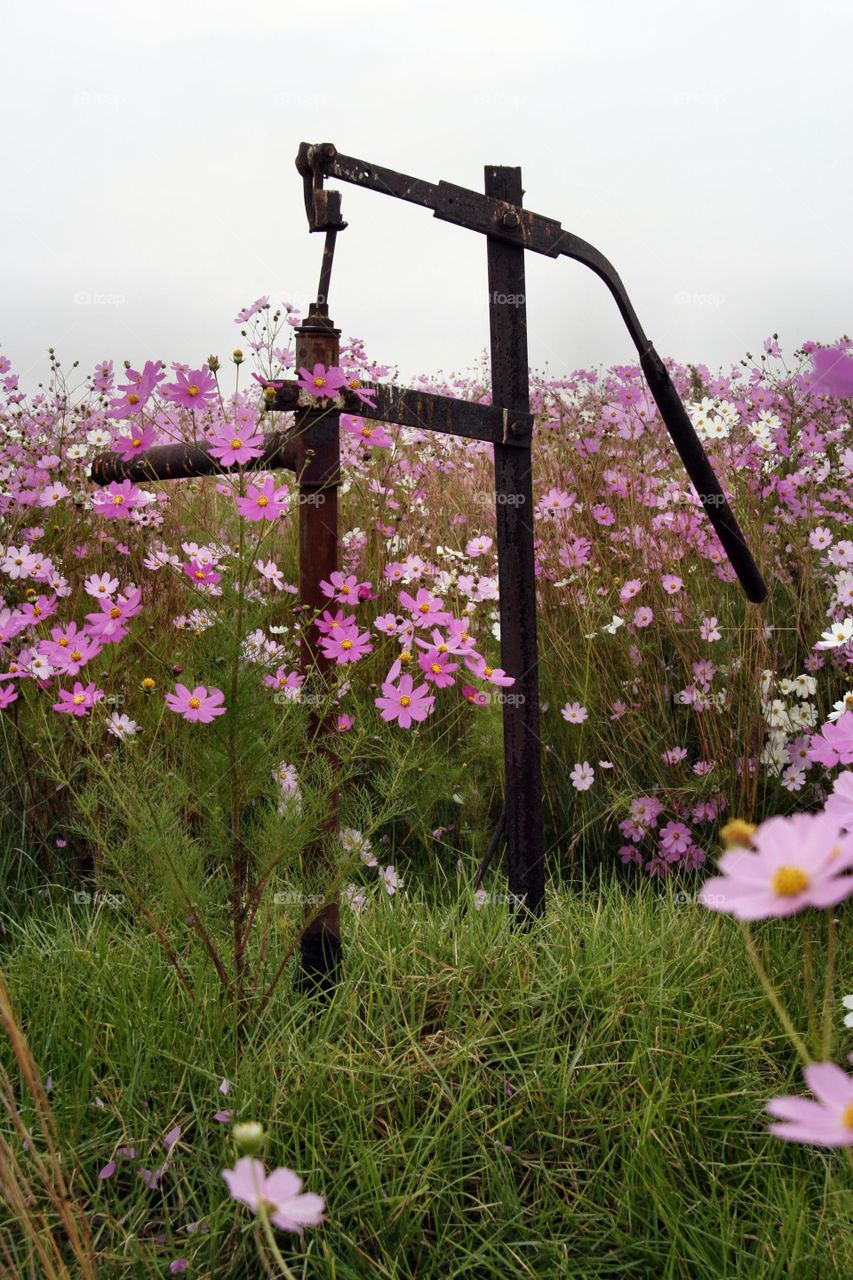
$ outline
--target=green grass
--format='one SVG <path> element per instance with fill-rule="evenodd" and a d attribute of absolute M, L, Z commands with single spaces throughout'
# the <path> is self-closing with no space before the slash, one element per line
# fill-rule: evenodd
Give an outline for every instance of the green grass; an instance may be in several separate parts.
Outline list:
<path fill-rule="evenodd" d="M 238 1119 L 261 1119 L 269 1129 L 268 1163 L 292 1166 L 327 1200 L 328 1222 L 303 1238 L 279 1236 L 295 1276 L 342 1280 L 370 1277 L 635 1277 L 639 1280 L 801 1277 L 829 1280 L 853 1275 L 849 1167 L 842 1154 L 793 1147 L 766 1136 L 763 1103 L 775 1093 L 802 1089 L 793 1057 L 750 969 L 736 925 L 648 882 L 631 889 L 617 879 L 550 897 L 545 918 L 528 931 L 511 930 L 500 904 L 475 911 L 471 896 L 425 889 L 419 869 L 401 862 L 408 889 L 392 901 L 377 897 L 363 916 L 345 915 L 346 972 L 336 996 L 324 1007 L 281 986 L 264 1019 L 238 1048 L 220 990 L 191 941 L 181 956 L 197 985 L 195 1003 L 182 991 L 155 939 L 123 910 L 72 905 L 67 894 L 33 899 L 0 933 L 0 964 L 39 1067 L 56 1082 L 50 1095 L 73 1197 L 92 1212 L 97 1274 L 107 1280 L 168 1275 L 169 1260 L 186 1255 L 192 1277 L 245 1280 L 263 1275 L 248 1213 L 227 1199 L 219 1171 L 234 1160 L 229 1130 L 211 1117 L 227 1105 Z M 781 976 L 797 1026 L 805 1027 L 798 922 L 771 922 L 756 931 L 773 971 Z M 178 1121 L 184 1129 L 159 1191 L 145 1191 L 135 1167 L 162 1160 L 162 1136 Z M 0 1219 L 0 1236 L 23 1276 L 39 1276 L 19 1222 Z M 99 1184 L 97 1172 L 122 1142 L 139 1150 L 133 1168 Z M 234 1083 L 227 1100 L 217 1090 L 223 1075 Z M 29 1097 L 18 1089 L 21 1112 L 31 1120 Z M 187 1234 L 186 1224 L 200 1220 L 210 1231 Z M 2 1058 L 17 1080 L 7 1040 Z"/>

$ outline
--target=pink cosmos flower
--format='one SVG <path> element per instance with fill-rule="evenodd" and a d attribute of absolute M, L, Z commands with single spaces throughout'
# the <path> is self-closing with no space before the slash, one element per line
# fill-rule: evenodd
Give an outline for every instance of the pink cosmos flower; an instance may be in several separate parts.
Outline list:
<path fill-rule="evenodd" d="M 297 383 L 300 389 L 320 398 L 333 397 L 346 384 L 346 380 L 340 368 L 334 367 L 325 368 L 324 364 L 317 362 L 312 372 L 303 367 L 299 369 L 299 377 Z"/>
<path fill-rule="evenodd" d="M 373 649 L 370 633 L 366 631 L 359 633 L 357 626 L 339 630 L 333 634 L 321 638 L 320 646 L 326 658 L 335 660 L 339 664 L 357 661 Z"/>
<path fill-rule="evenodd" d="M 823 908 L 836 905 L 853 893 L 853 877 L 842 874 L 853 867 L 853 838 L 841 835 L 838 825 L 824 814 L 799 813 L 789 817 L 773 817 L 762 824 L 752 837 L 754 849 L 734 848 L 723 854 L 718 863 L 722 875 L 706 881 L 700 892 L 700 901 L 709 909 L 728 912 L 744 920 L 788 916 L 808 906 Z"/>
<path fill-rule="evenodd" d="M 355 717 L 341 713 L 336 720 L 336 728 L 341 732 L 348 732 L 353 726 L 355 722 Z"/>
<path fill-rule="evenodd" d="M 320 618 L 315 619 L 314 624 L 322 635 L 332 635 L 353 627 L 357 628 L 358 624 L 354 615 L 345 615 L 342 609 L 338 609 L 334 615 L 326 609 Z"/>
<path fill-rule="evenodd" d="M 271 1222 L 281 1230 L 295 1232 L 301 1235 L 304 1227 L 320 1225 L 325 1207 L 324 1198 L 314 1193 L 302 1192 L 302 1181 L 294 1171 L 281 1167 L 267 1174 L 261 1161 L 245 1155 L 237 1161 L 234 1168 L 223 1170 L 222 1174 L 232 1197 L 246 1205 L 256 1213 L 262 1203 L 267 1210 Z"/>
<path fill-rule="evenodd" d="M 122 395 L 111 400 L 106 416 L 117 419 L 128 417 L 141 412 L 153 391 L 165 377 L 161 362 L 147 361 L 141 373 L 132 369 L 127 370 L 128 381 L 117 388 Z"/>
<path fill-rule="evenodd" d="M 812 360 L 814 365 L 813 384 L 814 389 L 817 393 L 845 398 L 853 397 L 853 359 L 839 350 L 830 348 L 821 348 L 812 352 Z"/>
<path fill-rule="evenodd" d="M 0 711 L 6 708 L 17 699 L 18 695 L 10 679 L 0 680 Z"/>
<path fill-rule="evenodd" d="M 357 375 L 351 373 L 345 375 L 345 380 L 344 389 L 354 393 L 359 400 L 370 407 L 375 409 L 375 390 L 364 387 L 360 379 Z M 341 420 L 343 424 L 343 414 Z"/>
<path fill-rule="evenodd" d="M 653 620 L 653 610 L 648 606 L 642 606 L 635 610 L 633 620 L 635 627 L 642 628 L 649 626 Z"/>
<path fill-rule="evenodd" d="M 249 306 L 239 311 L 233 322 L 240 324 L 245 323 L 261 310 L 269 306 L 269 296 L 265 295 L 257 299 Z"/>
<path fill-rule="evenodd" d="M 361 417 L 342 414 L 340 420 L 341 424 L 350 436 L 357 440 L 362 446 L 387 448 L 393 445 L 393 439 L 381 424 L 373 421 L 366 421 Z"/>
<path fill-rule="evenodd" d="M 217 688 L 208 689 L 204 686 L 198 686 L 191 691 L 183 683 L 177 683 L 175 694 L 169 693 L 164 696 L 170 709 L 183 716 L 186 720 L 208 724 L 216 717 L 224 714 L 227 709 L 222 704 L 224 700 L 224 693 Z"/>
<path fill-rule="evenodd" d="M 661 578 L 661 584 L 665 592 L 672 595 L 677 594 L 681 589 L 683 585 L 683 581 L 678 575 L 668 574 L 663 574 Z"/>
<path fill-rule="evenodd" d="M 449 652 L 442 652 L 434 648 L 419 656 L 419 665 L 424 674 L 427 681 L 439 688 L 449 687 L 455 683 L 452 673 L 458 670 L 458 663 L 451 662 Z"/>
<path fill-rule="evenodd" d="M 84 665 L 95 658 L 101 651 L 103 646 L 95 639 L 81 631 L 76 637 L 68 641 L 66 636 L 58 641 L 42 641 L 39 646 L 39 654 L 46 658 L 56 673 L 70 676 L 77 675 Z M 51 634 L 62 631 L 58 627 Z M 72 623 L 69 631 L 76 625 Z"/>
<path fill-rule="evenodd" d="M 231 428 L 226 424 L 221 426 L 207 438 L 210 440 L 210 454 L 220 462 L 223 467 L 235 465 L 243 466 L 248 462 L 263 455 L 265 444 L 263 435 L 254 431 L 250 426 L 248 430 L 238 429 L 236 425 Z"/>
<path fill-rule="evenodd" d="M 127 461 L 149 448 L 155 442 L 155 433 L 151 425 L 128 432 L 118 434 L 113 437 L 112 448 L 123 460 Z"/>
<path fill-rule="evenodd" d="M 773 1136 L 789 1141 L 807 1143 L 829 1148 L 853 1147 L 853 1078 L 832 1062 L 811 1063 L 803 1069 L 804 1080 L 818 1101 L 792 1096 L 774 1097 L 765 1106 L 768 1113 L 782 1123 L 769 1125 L 769 1131 Z"/>
<path fill-rule="evenodd" d="M 402 591 L 400 595 L 400 601 L 402 605 L 412 616 L 418 626 L 435 625 L 441 625 L 447 623 L 450 619 L 450 614 L 444 610 L 442 599 L 434 596 L 425 588 L 419 588 L 414 597 L 406 591 Z"/>
<path fill-rule="evenodd" d="M 162 387 L 162 396 L 177 406 L 189 409 L 203 408 L 217 399 L 217 389 L 215 375 L 208 369 L 178 370 L 176 382 L 167 384 Z"/>
<path fill-rule="evenodd" d="M 468 667 L 477 676 L 499 686 L 508 687 L 515 683 L 515 677 L 508 676 L 502 668 L 493 668 L 480 655 L 473 654 L 465 656 L 465 662 Z"/>
<path fill-rule="evenodd" d="M 183 565 L 183 572 L 195 583 L 202 585 L 216 585 L 221 579 L 221 574 L 213 570 L 209 564 L 200 564 L 196 559 L 192 559 L 189 563 Z"/>
<path fill-rule="evenodd" d="M 273 520 L 288 510 L 289 490 L 286 484 L 276 486 L 275 481 L 271 476 L 267 476 L 259 487 L 253 484 L 247 485 L 246 496 L 235 496 L 235 503 L 238 513 L 247 521 Z"/>
<path fill-rule="evenodd" d="M 429 694 L 427 684 L 423 683 L 415 688 L 413 679 L 409 674 L 403 674 L 396 686 L 389 681 L 383 683 L 381 696 L 375 699 L 375 704 L 380 710 L 382 719 L 389 723 L 396 720 L 403 729 L 409 728 L 413 722 L 425 720 L 432 712 L 434 705 L 434 696 Z"/>
<path fill-rule="evenodd" d="M 489 704 L 489 695 L 485 692 L 468 685 L 464 685 L 459 689 L 462 695 L 471 705 L 485 706 Z"/>
<path fill-rule="evenodd" d="M 129 519 L 130 511 L 144 504 L 146 501 L 141 490 L 128 479 L 118 482 L 112 482 L 93 497 L 93 510 L 105 518 L 122 519 Z"/>
<path fill-rule="evenodd" d="M 76 681 L 71 691 L 59 690 L 59 701 L 52 706 L 55 711 L 81 717 L 85 716 L 95 703 L 104 697 L 103 691 L 95 687 L 93 682 L 84 687 L 81 682 Z"/>
<path fill-rule="evenodd" d="M 355 604 L 362 598 L 369 598 L 369 594 L 372 590 L 372 584 L 367 581 L 359 583 L 355 574 L 345 577 L 340 571 L 331 572 L 330 580 L 321 580 L 320 585 L 323 594 L 342 604 Z M 368 593 L 366 597 L 364 591 Z"/>
<path fill-rule="evenodd" d="M 836 777 L 832 793 L 825 803 L 824 810 L 828 818 L 841 828 L 853 833 L 853 771 L 847 770 Z"/>
<path fill-rule="evenodd" d="M 475 558 L 487 554 L 493 544 L 493 540 L 490 536 L 481 535 L 469 540 L 466 545 L 466 555 L 470 557 Z"/>
<path fill-rule="evenodd" d="M 570 723 L 577 724 L 583 723 L 588 717 L 588 710 L 577 701 L 572 703 L 566 703 L 561 710 L 561 715 L 563 719 Z"/>
<path fill-rule="evenodd" d="M 576 763 L 570 774 L 570 778 L 574 787 L 581 792 L 587 790 L 593 785 L 595 778 L 594 770 L 587 760 L 582 763 Z"/>
<path fill-rule="evenodd" d="M 116 599 L 103 599 L 99 600 L 100 610 L 86 615 L 87 628 L 88 634 L 103 644 L 119 642 L 127 634 L 127 621 L 142 611 L 140 588 L 132 587 Z"/>
<path fill-rule="evenodd" d="M 812 735 L 809 749 L 810 759 L 830 769 L 838 764 L 849 765 L 853 764 L 853 715 L 842 715 L 837 722 L 825 722 L 819 733 Z"/>
<path fill-rule="evenodd" d="M 112 597 L 118 588 L 119 584 L 118 580 L 107 573 L 90 575 L 84 582 L 84 589 L 89 595 L 99 599 Z"/>

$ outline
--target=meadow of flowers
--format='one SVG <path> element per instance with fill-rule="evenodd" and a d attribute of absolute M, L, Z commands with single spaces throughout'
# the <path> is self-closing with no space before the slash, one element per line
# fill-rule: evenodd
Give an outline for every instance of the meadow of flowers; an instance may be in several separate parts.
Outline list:
<path fill-rule="evenodd" d="M 491 447 L 343 414 L 342 569 L 321 586 L 329 604 L 315 617 L 300 605 L 296 581 L 298 487 L 292 473 L 253 470 L 268 434 L 293 420 L 269 411 L 268 383 L 289 375 L 331 412 L 344 385 L 371 403 L 365 384 L 397 376 L 349 339 L 337 368 L 294 369 L 296 309 L 261 298 L 236 315 L 239 346 L 227 360 L 117 367 L 106 359 L 87 377 L 52 356 L 49 384 L 29 393 L 0 356 L 0 718 L 8 895 L 0 916 L 0 943 L 10 958 L 45 907 L 94 915 L 109 947 L 137 929 L 154 945 L 182 1001 L 220 1000 L 220 1027 L 238 1061 L 270 1033 L 270 1015 L 291 998 L 283 981 L 311 914 L 340 896 L 345 941 L 418 894 L 434 902 L 468 900 L 475 916 L 502 916 L 501 895 L 471 882 L 501 808 L 501 708 L 515 681 L 500 667 Z M 533 375 L 535 507 L 549 900 L 617 893 L 644 902 L 695 903 L 697 931 L 717 929 L 716 913 L 737 919 L 753 974 L 817 1101 L 786 1093 L 767 1102 L 776 1139 L 853 1153 L 853 1079 L 841 1064 L 842 905 L 853 889 L 853 363 L 850 340 L 783 353 L 775 335 L 728 372 L 667 364 L 771 587 L 766 606 L 748 606 L 667 438 L 637 366 L 579 371 L 564 379 Z M 10 1222 L 31 1224 L 21 1247 L 38 1275 L 95 1274 L 253 1274 L 250 1270 L 205 1271 L 192 1252 L 120 1254 L 122 1204 L 97 1208 L 107 1185 L 165 1186 L 183 1129 L 177 1122 L 145 1158 L 125 1116 L 108 1151 L 93 1141 L 90 1118 L 106 1105 L 94 1094 L 60 1140 L 51 1119 L 51 1086 L 39 1076 L 32 1014 L 18 1020 L 13 983 L 2 1007 L 11 1052 L 3 1081 L 8 1169 L 0 1184 Z M 231 1156 L 193 1221 L 208 1233 L 210 1204 L 229 1194 L 255 1214 L 255 1241 L 268 1275 L 405 1274 L 283 1256 L 280 1242 L 335 1215 L 333 1189 L 259 1162 L 265 1135 L 244 1123 Z M 155 444 L 203 441 L 229 473 L 165 484 L 91 483 L 92 457 L 109 449 L 130 460 Z M 793 928 L 783 952 L 803 958 L 793 998 L 748 921 Z M 72 1127 L 99 1167 L 74 1186 L 77 1219 L 56 1180 Z M 488 403 L 486 367 L 422 388 Z M 300 671 L 300 641 L 306 633 L 334 665 L 331 680 L 316 685 Z M 334 724 L 336 772 L 317 738 L 320 722 Z M 848 1164 L 822 1154 L 831 1197 Z M 331 795 L 340 796 L 341 836 L 327 837 Z M 161 1205 L 150 1246 L 173 1240 Z M 222 1106 L 211 1122 L 226 1132 L 241 1113 Z M 725 1274 L 694 1264 L 665 1274 Z M 323 857 L 303 866 L 302 849 L 323 847 Z M 35 1184 L 53 1189 L 40 1210 Z"/>

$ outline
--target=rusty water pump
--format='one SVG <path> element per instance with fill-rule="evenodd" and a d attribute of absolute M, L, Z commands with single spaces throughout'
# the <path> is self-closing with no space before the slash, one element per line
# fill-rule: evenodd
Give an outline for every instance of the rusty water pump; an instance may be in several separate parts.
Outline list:
<path fill-rule="evenodd" d="M 408 389 L 365 384 L 375 408 L 345 388 L 330 407 L 301 392 L 295 380 L 269 383 L 267 408 L 294 413 L 293 429 L 270 434 L 263 456 L 247 464 L 245 470 L 293 469 L 299 488 L 299 585 L 302 605 L 315 612 L 329 603 L 318 585 L 338 568 L 339 414 L 346 411 L 366 418 L 488 442 L 493 445 L 499 591 L 501 666 L 514 680 L 514 698 L 504 701 L 505 806 L 477 876 L 505 837 L 510 895 L 519 920 L 543 910 L 545 859 L 542 799 L 532 475 L 532 439 L 526 322 L 525 251 L 574 259 L 593 269 L 610 290 L 638 352 L 640 365 L 679 456 L 749 601 L 760 604 L 768 590 L 664 364 L 643 331 L 617 272 L 599 251 L 551 219 L 524 209 L 520 168 L 486 165 L 484 193 L 441 182 L 433 184 L 338 153 L 333 143 L 301 144 L 297 155 L 310 231 L 326 233 L 318 295 L 296 333 L 296 367 L 337 366 L 340 334 L 329 317 L 328 296 L 337 234 L 344 229 L 340 193 L 324 186 L 330 177 L 431 209 L 435 217 L 484 235 L 487 245 L 492 393 L 491 406 Z M 98 455 L 91 470 L 94 482 L 170 480 L 237 470 L 219 465 L 205 445 L 179 444 L 155 447 L 126 462 L 113 453 Z M 303 977 L 327 985 L 334 981 L 341 955 L 338 902 L 330 901 L 313 918 L 302 938 Z M 330 664 L 304 629 L 301 651 L 302 673 L 319 679 Z M 338 793 L 330 797 L 326 837 L 337 829 Z M 334 764 L 333 740 L 326 725 L 321 747 Z M 325 856 L 319 845 L 304 852 L 311 862 Z"/>

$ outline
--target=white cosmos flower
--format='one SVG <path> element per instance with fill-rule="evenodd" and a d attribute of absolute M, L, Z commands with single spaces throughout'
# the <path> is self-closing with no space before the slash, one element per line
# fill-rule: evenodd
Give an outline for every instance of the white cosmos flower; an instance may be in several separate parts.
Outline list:
<path fill-rule="evenodd" d="M 848 643 L 853 637 L 853 617 L 847 617 L 841 622 L 832 624 L 830 628 L 822 634 L 821 638 L 815 645 L 815 649 L 830 649 L 842 647 Z"/>

